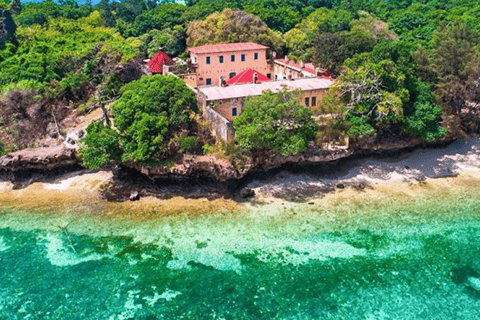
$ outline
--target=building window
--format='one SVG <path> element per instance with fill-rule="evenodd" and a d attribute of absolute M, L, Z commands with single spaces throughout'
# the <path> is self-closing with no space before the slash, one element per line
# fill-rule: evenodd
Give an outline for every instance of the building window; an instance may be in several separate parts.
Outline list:
<path fill-rule="evenodd" d="M 246 58 L 245 54 L 241 54 L 241 60 L 243 63 L 246 59 Z"/>
<path fill-rule="evenodd" d="M 255 52 L 254 55 L 254 59 L 257 60 L 258 60 L 258 53 Z"/>
<path fill-rule="evenodd" d="M 231 55 L 231 62 L 235 62 L 235 55 Z"/>
<path fill-rule="evenodd" d="M 207 85 L 211 85 L 211 78 L 206 78 L 206 83 Z"/>
<path fill-rule="evenodd" d="M 219 63 L 223 63 L 224 61 L 224 56 L 219 56 Z"/>
<path fill-rule="evenodd" d="M 206 59 L 206 64 L 210 64 L 210 56 L 207 56 Z"/>
<path fill-rule="evenodd" d="M 312 97 L 311 102 L 311 106 L 316 106 L 316 97 Z"/>
<path fill-rule="evenodd" d="M 271 79 L 271 73 L 267 73 L 267 75 L 266 75 L 268 79 Z"/>
<path fill-rule="evenodd" d="M 231 72 L 229 75 L 229 79 L 231 79 L 231 78 L 235 77 L 236 73 L 235 72 Z"/>
<path fill-rule="evenodd" d="M 305 104 L 308 108 L 309 104 L 309 97 L 305 97 Z"/>
<path fill-rule="evenodd" d="M 235 107 L 233 108 L 232 109 L 232 116 L 237 116 L 237 108 Z"/>

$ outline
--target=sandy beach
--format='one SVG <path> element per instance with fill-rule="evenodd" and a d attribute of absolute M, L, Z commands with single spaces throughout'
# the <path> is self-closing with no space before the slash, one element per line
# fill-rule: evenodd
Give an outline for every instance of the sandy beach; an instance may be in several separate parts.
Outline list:
<path fill-rule="evenodd" d="M 347 162 L 343 165 L 323 172 L 312 167 L 312 171 L 299 174 L 283 171 L 263 180 L 252 181 L 246 186 L 255 190 L 255 197 L 243 203 L 227 199 L 219 199 L 212 201 L 205 199 L 186 199 L 180 196 L 165 200 L 158 199 L 154 197 L 142 197 L 138 202 L 109 202 L 102 198 L 100 194 L 102 189 L 108 186 L 112 179 L 112 172 L 102 171 L 94 173 L 72 173 L 61 177 L 50 183 L 34 183 L 23 189 L 13 191 L 11 182 L 0 182 L 0 206 L 23 208 L 30 210 L 35 209 L 82 208 L 100 211 L 108 215 L 139 219 L 182 214 L 198 214 L 221 211 L 232 212 L 242 207 L 273 204 L 271 214 L 280 210 L 284 205 L 300 203 L 316 204 L 334 202 L 340 199 L 374 197 L 380 194 L 385 195 L 408 194 L 414 197 L 418 186 L 428 186 L 442 189 L 449 188 L 453 181 L 480 181 L 480 141 L 477 136 L 465 141 L 457 141 L 445 148 L 415 151 L 395 158 L 374 159 L 370 158 Z"/>
<path fill-rule="evenodd" d="M 297 174 L 283 171 L 264 181 L 253 181 L 247 186 L 254 189 L 257 195 L 264 198 L 281 198 L 285 200 L 299 200 L 298 196 L 302 194 L 315 196 L 352 186 L 356 188 L 363 187 L 375 188 L 381 185 L 388 185 L 402 183 L 417 183 L 427 180 L 460 175 L 480 176 L 480 141 L 478 137 L 472 137 L 467 141 L 459 140 L 444 148 L 424 150 L 418 150 L 393 158 L 376 159 L 370 158 L 353 161 L 332 170 L 325 171 L 313 170 L 307 173 Z"/>

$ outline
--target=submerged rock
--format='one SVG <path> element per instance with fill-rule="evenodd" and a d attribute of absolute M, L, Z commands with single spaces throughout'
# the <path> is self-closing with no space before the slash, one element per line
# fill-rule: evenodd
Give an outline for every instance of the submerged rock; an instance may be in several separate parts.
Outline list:
<path fill-rule="evenodd" d="M 469 285 L 474 289 L 477 291 L 480 291 L 480 279 L 475 277 L 469 277 L 467 280 Z"/>
<path fill-rule="evenodd" d="M 255 195 L 255 191 L 253 189 L 249 188 L 245 188 L 241 190 L 239 195 L 240 195 L 241 198 L 245 199 L 250 197 L 254 197 Z"/>

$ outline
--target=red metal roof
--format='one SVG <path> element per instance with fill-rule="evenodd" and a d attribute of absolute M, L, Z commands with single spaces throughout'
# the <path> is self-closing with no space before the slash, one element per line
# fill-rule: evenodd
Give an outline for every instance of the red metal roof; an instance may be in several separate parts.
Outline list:
<path fill-rule="evenodd" d="M 255 81 L 253 80 L 255 72 L 257 72 L 257 79 L 258 83 L 264 82 L 266 81 L 270 81 L 270 79 L 266 76 L 265 75 L 260 73 L 255 70 L 249 68 L 249 69 L 243 71 L 234 77 L 228 80 L 227 83 L 229 85 L 237 84 L 252 83 Z"/>
<path fill-rule="evenodd" d="M 191 52 L 196 54 L 207 53 L 227 52 L 240 51 L 257 50 L 264 49 L 268 49 L 269 47 L 261 45 L 256 43 L 250 42 L 246 42 L 242 43 L 236 43 L 220 44 L 206 45 L 187 49 Z"/>
<path fill-rule="evenodd" d="M 160 49 L 148 63 L 149 67 L 149 71 L 152 73 L 162 73 L 163 71 L 163 65 L 172 65 L 173 63 L 172 59 L 165 53 L 162 51 Z"/>
<path fill-rule="evenodd" d="M 316 74 L 314 65 L 311 63 L 306 63 L 304 68 L 303 70 L 307 72 L 311 73 L 315 75 Z M 301 64 L 290 60 L 287 65 L 294 68 L 298 69 L 302 69 L 301 66 Z M 286 64 L 286 60 L 284 59 L 277 59 L 274 61 L 284 64 Z"/>

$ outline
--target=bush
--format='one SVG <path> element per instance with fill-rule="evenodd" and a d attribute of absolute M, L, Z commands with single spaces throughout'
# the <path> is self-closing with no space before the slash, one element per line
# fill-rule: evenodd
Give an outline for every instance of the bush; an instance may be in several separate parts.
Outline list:
<path fill-rule="evenodd" d="M 103 122 L 97 121 L 89 125 L 86 130 L 88 135 L 81 141 L 79 152 L 82 159 L 82 165 L 94 170 L 105 166 L 118 160 L 119 160 L 121 152 L 118 134 L 109 127 L 103 124 Z"/>
<path fill-rule="evenodd" d="M 129 83 L 121 88 L 122 95 L 113 106 L 115 130 L 105 126 L 100 123 L 90 125 L 87 129 L 87 135 L 83 142 L 81 153 L 84 165 L 90 168 L 95 169 L 116 161 L 126 162 L 131 161 L 147 164 L 164 160 L 172 156 L 174 152 L 169 147 L 171 139 L 180 133 L 188 132 L 192 113 L 195 109 L 195 97 L 192 91 L 187 87 L 183 81 L 172 76 L 155 75 L 145 77 Z M 195 144 L 194 137 L 186 137 L 179 141 L 181 148 L 186 150 Z"/>
<path fill-rule="evenodd" d="M 214 153 L 216 148 L 215 149 L 215 145 L 203 145 L 202 149 L 203 153 L 203 154 L 207 155 L 208 154 L 212 154 Z"/>
<path fill-rule="evenodd" d="M 181 152 L 185 152 L 190 151 L 190 152 L 199 147 L 201 143 L 199 142 L 197 138 L 192 136 L 187 136 L 189 137 L 185 137 L 179 138 L 178 142 L 179 146 L 179 151 Z"/>
<path fill-rule="evenodd" d="M 312 110 L 300 103 L 300 98 L 301 92 L 284 90 L 277 93 L 270 91 L 265 91 L 261 96 L 255 97 L 250 97 L 245 101 L 243 113 L 235 119 L 233 123 L 236 130 L 236 139 L 241 149 L 246 151 L 255 149 L 259 150 L 263 149 L 272 150 L 279 153 L 284 156 L 291 154 L 296 154 L 307 149 L 308 141 L 313 139 L 317 130 L 317 126 L 312 116 Z"/>

